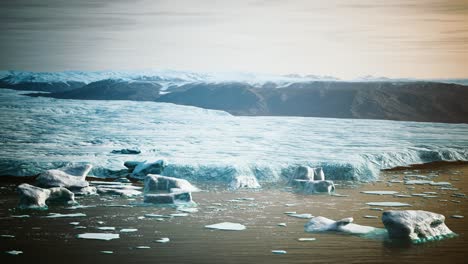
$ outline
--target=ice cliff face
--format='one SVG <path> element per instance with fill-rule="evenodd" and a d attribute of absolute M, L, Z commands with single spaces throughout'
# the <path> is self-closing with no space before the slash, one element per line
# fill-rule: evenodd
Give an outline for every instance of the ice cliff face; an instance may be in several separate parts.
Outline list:
<path fill-rule="evenodd" d="M 123 162 L 134 160 L 140 162 L 145 161 L 149 163 L 163 159 L 168 161 L 164 169 L 164 175 L 196 180 L 230 182 L 238 176 L 255 177 L 260 184 L 267 181 L 274 182 L 292 175 L 298 166 L 322 167 L 327 179 L 366 180 L 376 179 L 379 169 L 440 160 L 468 160 L 468 125 L 365 120 L 292 117 L 237 117 L 224 112 L 171 104 L 149 102 L 66 100 L 22 96 L 18 91 L 0 90 L 0 141 L 2 154 L 0 158 L 0 175 L 35 175 L 47 169 L 55 169 L 68 164 L 92 164 L 93 168 L 90 174 L 103 177 L 116 176 L 115 171 L 127 170 Z M 135 155 L 115 154 L 112 150 L 136 148 L 142 152 Z"/>

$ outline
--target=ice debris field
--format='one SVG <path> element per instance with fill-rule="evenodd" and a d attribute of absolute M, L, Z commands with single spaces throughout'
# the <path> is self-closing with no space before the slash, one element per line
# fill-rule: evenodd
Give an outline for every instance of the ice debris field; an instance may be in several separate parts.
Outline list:
<path fill-rule="evenodd" d="M 436 161 L 468 160 L 468 125 L 406 122 L 373 120 L 334 119 L 302 117 L 247 117 L 233 116 L 225 112 L 164 103 L 145 102 L 65 100 L 28 97 L 17 91 L 2 89 L 0 93 L 0 141 L 2 154 L 0 158 L 0 175 L 23 176 L 36 175 L 48 169 L 53 169 L 72 164 L 93 164 L 91 175 L 99 177 L 119 177 L 119 171 L 127 171 L 123 164 L 128 161 L 151 162 L 162 159 L 165 163 L 164 175 L 192 180 L 228 182 L 239 176 L 255 177 L 259 182 L 277 182 L 292 173 L 299 165 L 321 167 L 329 180 L 356 180 L 369 181 L 377 179 L 380 169 Z M 136 151 L 120 151 L 127 149 Z"/>

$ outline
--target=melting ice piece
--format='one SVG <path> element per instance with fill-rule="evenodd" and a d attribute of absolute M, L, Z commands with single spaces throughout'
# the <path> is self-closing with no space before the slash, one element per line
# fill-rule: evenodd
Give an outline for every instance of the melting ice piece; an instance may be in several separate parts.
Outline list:
<path fill-rule="evenodd" d="M 189 213 L 194 213 L 198 212 L 198 209 L 196 208 L 185 208 L 181 207 L 183 208 L 177 208 L 177 210 L 182 212 Z"/>
<path fill-rule="evenodd" d="M 166 243 L 170 242 L 170 239 L 166 237 L 165 238 L 161 238 L 157 240 L 155 240 L 155 242 L 160 243 Z"/>
<path fill-rule="evenodd" d="M 365 218 L 372 219 L 377 219 L 378 217 L 379 216 L 367 215 L 362 216 Z"/>
<path fill-rule="evenodd" d="M 190 215 L 187 213 L 172 213 L 174 214 L 170 214 L 170 216 L 175 217 L 185 217 Z"/>
<path fill-rule="evenodd" d="M 381 229 L 368 226 L 359 225 L 352 223 L 354 218 L 350 217 L 337 221 L 320 216 L 312 218 L 308 223 L 305 224 L 305 232 L 324 232 L 331 231 L 342 232 L 350 234 L 359 235 L 365 235 L 374 232 L 380 231 Z"/>
<path fill-rule="evenodd" d="M 79 225 L 79 222 L 72 222 L 68 223 L 71 225 L 75 225 L 75 226 Z"/>
<path fill-rule="evenodd" d="M 148 246 L 138 246 L 134 248 L 138 249 L 150 249 L 150 247 Z"/>
<path fill-rule="evenodd" d="M 272 250 L 271 252 L 274 254 L 287 254 L 287 251 L 283 250 Z"/>
<path fill-rule="evenodd" d="M 29 215 L 11 215 L 11 217 L 16 218 L 28 218 L 31 216 Z"/>
<path fill-rule="evenodd" d="M 303 242 L 306 241 L 314 241 L 317 239 L 315 238 L 300 238 L 297 240 Z"/>
<path fill-rule="evenodd" d="M 278 224 L 277 225 L 277 226 L 284 227 L 288 226 L 287 225 L 286 223 L 280 223 Z"/>
<path fill-rule="evenodd" d="M 119 234 L 107 233 L 82 233 L 84 234 L 79 234 L 78 233 L 77 238 L 85 239 L 104 240 L 108 241 L 109 240 L 116 239 L 120 238 Z"/>
<path fill-rule="evenodd" d="M 229 185 L 229 188 L 232 189 L 239 189 L 243 188 L 254 189 L 261 188 L 261 187 L 257 180 L 255 176 L 247 175 L 243 175 L 241 176 L 237 176 L 232 179 Z"/>
<path fill-rule="evenodd" d="M 453 215 L 450 217 L 457 219 L 461 219 L 465 217 L 461 215 L 460 215 Z"/>
<path fill-rule="evenodd" d="M 362 191 L 360 192 L 365 194 L 382 195 L 391 195 L 399 193 L 396 191 Z"/>
<path fill-rule="evenodd" d="M 97 229 L 105 231 L 114 231 L 115 229 L 115 227 L 97 227 Z"/>
<path fill-rule="evenodd" d="M 106 254 L 112 254 L 115 252 L 111 251 L 100 251 L 101 253 Z"/>
<path fill-rule="evenodd" d="M 425 180 L 409 180 L 404 182 L 406 183 L 404 184 L 409 185 L 416 185 L 414 184 L 420 185 L 429 184 L 433 183 L 433 181 Z"/>
<path fill-rule="evenodd" d="M 0 237 L 5 238 L 13 238 L 16 236 L 12 235 L 0 235 Z"/>
<path fill-rule="evenodd" d="M 129 228 L 125 229 L 121 229 L 120 232 L 124 233 L 137 232 L 138 230 L 139 229 L 132 228 Z"/>
<path fill-rule="evenodd" d="M 449 186 L 452 184 L 449 182 L 433 182 L 428 184 L 432 185 L 430 186 Z"/>
<path fill-rule="evenodd" d="M 456 236 L 444 223 L 445 219 L 444 215 L 420 210 L 407 210 L 405 211 L 387 211 L 383 213 L 382 218 L 383 223 L 388 232 L 390 238 L 395 239 L 406 239 L 410 240 L 414 243 L 421 243 Z"/>
<path fill-rule="evenodd" d="M 12 250 L 4 252 L 11 255 L 18 255 L 24 253 L 21 251 L 15 250 Z"/>
<path fill-rule="evenodd" d="M 298 214 L 294 213 L 292 214 L 288 214 L 288 216 L 299 218 L 304 219 L 309 219 L 313 217 L 311 214 Z"/>
<path fill-rule="evenodd" d="M 394 207 L 402 207 L 411 206 L 410 204 L 397 202 L 368 202 L 367 205 L 373 206 L 377 206 Z"/>
<path fill-rule="evenodd" d="M 73 217 L 84 217 L 87 215 L 82 213 L 66 214 L 55 213 L 51 213 L 48 215 L 43 217 L 48 218 L 56 218 Z"/>
<path fill-rule="evenodd" d="M 247 228 L 243 225 L 238 223 L 225 222 L 220 223 L 210 225 L 206 225 L 205 228 L 212 229 L 222 230 L 231 231 L 239 231 L 244 230 Z"/>

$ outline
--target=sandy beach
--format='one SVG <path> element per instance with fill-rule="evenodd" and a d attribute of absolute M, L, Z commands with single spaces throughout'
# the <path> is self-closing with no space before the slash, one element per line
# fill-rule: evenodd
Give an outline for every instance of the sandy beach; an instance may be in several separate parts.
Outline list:
<path fill-rule="evenodd" d="M 418 261 L 425 263 L 465 263 L 468 227 L 466 218 L 453 218 L 452 215 L 465 215 L 467 211 L 466 197 L 458 195 L 467 191 L 468 163 L 437 163 L 428 165 L 382 171 L 379 182 L 352 184 L 348 182 L 337 183 L 337 196 L 321 195 L 305 195 L 293 193 L 288 187 L 267 186 L 260 190 L 247 190 L 229 191 L 223 187 L 197 183 L 204 191 L 192 194 L 199 211 L 188 215 L 159 219 L 144 217 L 145 213 L 166 215 L 180 213 L 171 208 L 132 206 L 142 198 L 125 198 L 113 196 L 82 197 L 78 201 L 81 205 L 93 207 L 72 210 L 59 206 L 50 206 L 47 212 L 15 209 L 18 199 L 14 189 L 19 182 L 5 181 L 1 183 L 0 236 L 1 263 L 29 263 L 33 262 L 62 263 L 104 262 L 121 263 L 165 262 L 176 263 L 354 263 L 407 263 Z M 395 243 L 387 240 L 366 238 L 334 233 L 304 233 L 304 225 L 308 220 L 288 216 L 285 212 L 309 213 L 314 216 L 324 216 L 336 220 L 352 216 L 355 223 L 377 227 L 383 227 L 381 220 L 382 211 L 377 211 L 365 203 L 387 201 L 408 203 L 412 207 L 394 208 L 432 211 L 446 216 L 446 224 L 458 237 L 419 245 Z M 442 190 L 441 186 L 419 185 L 405 185 L 399 181 L 412 175 L 437 175 L 432 180 L 451 182 L 454 190 Z M 233 222 L 245 225 L 246 231 L 223 231 L 206 229 L 204 225 L 215 224 L 221 222 Z M 77 235 L 83 233 L 106 233 L 120 233 L 120 239 L 105 241 L 78 239 Z M 414 196 L 402 198 L 391 195 L 371 195 L 360 192 L 373 190 L 397 191 L 399 195 L 425 194 L 429 197 Z M 87 216 L 64 218 L 43 218 L 50 213 L 82 213 Z M 5 254 L 11 249 L 25 252 L 16 256 Z M 285 250 L 288 254 L 280 255 L 272 254 L 272 250 Z M 153 242 L 164 237 L 171 239 L 168 243 Z M 97 229 L 102 227 L 116 228 L 110 232 Z M 298 241 L 299 238 L 315 238 L 315 241 Z M 122 229 L 138 229 L 134 232 L 120 232 Z M 23 218 L 13 217 L 19 215 L 30 215 Z M 379 207 L 386 211 L 393 208 Z M 287 226 L 278 226 L 281 222 Z"/>

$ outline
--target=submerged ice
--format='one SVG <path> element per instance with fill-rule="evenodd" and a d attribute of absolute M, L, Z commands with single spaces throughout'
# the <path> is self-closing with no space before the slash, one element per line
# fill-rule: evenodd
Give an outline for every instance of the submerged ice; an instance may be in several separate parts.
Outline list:
<path fill-rule="evenodd" d="M 379 169 L 442 160 L 468 160 L 468 124 L 446 124 L 367 120 L 338 119 L 299 117 L 247 117 L 233 116 L 225 112 L 171 104 L 148 102 L 67 100 L 21 96 L 21 92 L 3 89 L 0 94 L 0 136 L 3 150 L 0 159 L 0 175 L 30 176 L 72 164 L 93 164 L 90 175 L 102 177 L 121 177 L 130 172 L 124 163 L 133 160 L 132 177 L 141 178 L 148 173 L 158 173 L 156 161 L 167 160 L 163 174 L 185 179 L 223 182 L 228 184 L 235 179 L 249 179 L 249 186 L 256 186 L 255 179 L 260 184 L 288 178 L 300 164 L 314 168 L 321 167 L 328 180 L 374 180 L 378 175 Z M 113 150 L 130 149 L 142 151 L 137 155 L 112 154 Z M 86 185 L 78 180 L 71 185 L 82 186 Z M 314 175 L 320 178 L 321 172 L 317 171 Z M 65 171 L 68 175 L 74 172 Z"/>

